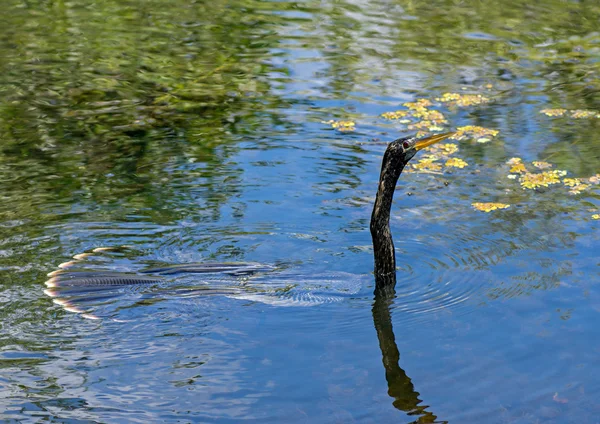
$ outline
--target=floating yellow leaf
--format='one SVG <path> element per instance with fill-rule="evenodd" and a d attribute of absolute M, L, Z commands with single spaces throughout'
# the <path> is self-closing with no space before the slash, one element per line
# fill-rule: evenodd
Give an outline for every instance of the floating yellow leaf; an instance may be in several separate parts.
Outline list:
<path fill-rule="evenodd" d="M 428 121 L 424 120 L 426 121 L 420 121 L 410 125 L 408 127 L 409 130 L 428 130 L 433 124 L 432 122 Z"/>
<path fill-rule="evenodd" d="M 403 106 L 404 106 L 410 109 L 417 110 L 426 108 L 432 105 L 431 101 L 430 101 L 426 99 L 418 99 L 417 101 L 404 103 Z"/>
<path fill-rule="evenodd" d="M 399 119 L 407 116 L 408 115 L 408 111 L 402 110 L 398 110 L 396 111 L 383 113 L 381 116 L 386 119 L 393 120 Z"/>
<path fill-rule="evenodd" d="M 505 209 L 510 207 L 510 205 L 509 204 L 497 203 L 487 202 L 489 203 L 472 203 L 472 206 L 477 210 L 485 212 L 490 212 L 494 210 L 501 209 Z"/>
<path fill-rule="evenodd" d="M 581 180 L 578 178 L 566 178 L 563 180 L 563 184 L 570 187 L 576 186 L 580 184 L 581 184 Z"/>
<path fill-rule="evenodd" d="M 415 129 L 426 128 L 432 131 L 441 131 L 444 129 L 438 126 L 439 125 L 448 123 L 445 117 L 441 112 L 435 110 L 431 110 L 427 107 L 432 106 L 432 102 L 426 99 L 418 99 L 414 102 L 407 102 L 402 105 L 406 107 L 410 110 L 400 110 L 383 113 L 381 116 L 386 119 L 395 120 L 403 118 L 413 118 L 428 123 L 419 123 L 411 125 L 410 129 Z M 410 123 L 411 119 L 401 119 L 400 123 Z"/>
<path fill-rule="evenodd" d="M 600 184 L 600 174 L 596 174 L 588 179 L 588 182 L 592 184 Z"/>
<path fill-rule="evenodd" d="M 332 128 L 336 129 L 341 132 L 348 132 L 355 131 L 355 122 L 351 121 L 339 121 L 331 120 L 329 121 L 322 121 L 322 123 L 326 124 L 331 125 Z"/>
<path fill-rule="evenodd" d="M 425 148 L 424 150 L 429 153 L 433 156 L 437 158 L 445 158 L 457 152 L 459 148 L 455 144 L 451 143 L 447 143 L 443 144 L 436 144 Z"/>
<path fill-rule="evenodd" d="M 443 102 L 447 102 L 456 101 L 460 99 L 462 95 L 457 93 L 445 93 L 441 96 L 443 97 L 436 98 L 437 101 Z"/>
<path fill-rule="evenodd" d="M 600 220 L 600 214 L 594 214 L 590 217 L 592 217 L 592 219 L 596 220 Z"/>
<path fill-rule="evenodd" d="M 514 158 L 509 159 L 506 163 L 510 165 L 514 165 L 522 162 L 522 159 L 517 157 L 512 157 Z"/>
<path fill-rule="evenodd" d="M 527 170 L 524 164 L 519 162 L 519 163 L 514 164 L 510 169 L 509 172 L 512 173 L 527 173 Z"/>
<path fill-rule="evenodd" d="M 548 163 L 549 162 L 537 161 L 533 161 L 532 163 L 536 168 L 541 169 L 547 169 L 552 167 L 552 164 Z"/>
<path fill-rule="evenodd" d="M 448 159 L 445 164 L 446 167 L 452 167 L 463 168 L 468 165 L 464 160 L 457 158 L 450 158 L 452 159 Z"/>
<path fill-rule="evenodd" d="M 600 115 L 598 112 L 591 110 L 572 110 L 570 113 L 571 117 L 578 119 L 593 118 L 595 118 L 600 117 Z"/>
<path fill-rule="evenodd" d="M 478 141 L 482 142 L 489 141 L 489 137 L 495 137 L 500 131 L 484 128 L 485 127 L 476 126 L 468 125 L 470 126 L 458 127 L 456 133 L 450 139 L 462 140 L 468 138 L 472 138 Z"/>
<path fill-rule="evenodd" d="M 563 184 L 570 187 L 569 194 L 575 195 L 580 193 L 584 190 L 590 187 L 590 185 L 588 184 L 584 184 L 582 179 L 578 178 L 567 178 L 563 179 Z"/>
<path fill-rule="evenodd" d="M 579 194 L 584 190 L 590 187 L 589 185 L 585 184 L 579 184 L 575 186 L 570 190 L 569 189 L 569 194 L 576 195 L 574 194 Z"/>
<path fill-rule="evenodd" d="M 439 148 L 447 154 L 449 155 L 457 152 L 458 151 L 458 147 L 456 144 L 450 143 L 444 143 L 446 144 L 437 145 Z"/>
<path fill-rule="evenodd" d="M 426 130 L 432 132 L 437 132 L 442 131 L 445 129 L 442 127 L 437 126 L 434 122 L 426 120 L 424 120 L 412 124 L 408 126 L 409 131 L 410 130 Z"/>
<path fill-rule="evenodd" d="M 416 118 L 431 121 L 440 124 L 447 123 L 446 119 L 442 113 L 436 110 L 431 110 L 423 108 L 424 109 L 420 109 L 416 110 L 411 114 Z"/>
<path fill-rule="evenodd" d="M 545 115 L 554 117 L 555 116 L 562 116 L 568 111 L 565 109 L 545 109 L 540 111 L 540 113 L 545 114 Z"/>
<path fill-rule="evenodd" d="M 449 93 L 445 93 L 440 97 L 435 100 L 452 105 L 463 107 L 482 104 L 490 101 L 489 99 L 479 94 L 469 94 Z"/>
<path fill-rule="evenodd" d="M 520 183 L 523 188 L 528 189 L 534 189 L 540 187 L 547 187 L 550 185 L 560 183 L 559 174 L 555 171 L 548 171 L 540 173 L 535 174 L 531 173 L 522 174 L 520 178 Z"/>
<path fill-rule="evenodd" d="M 539 112 L 545 114 L 548 116 L 554 117 L 559 116 L 563 116 L 567 115 L 573 118 L 578 119 L 596 118 L 600 118 L 600 114 L 598 111 L 585 109 L 565 110 L 567 109 L 544 109 Z"/>
<path fill-rule="evenodd" d="M 418 163 L 412 165 L 413 169 L 420 171 L 439 172 L 442 168 L 440 164 L 434 163 L 438 158 L 432 155 L 422 159 L 418 161 Z"/>

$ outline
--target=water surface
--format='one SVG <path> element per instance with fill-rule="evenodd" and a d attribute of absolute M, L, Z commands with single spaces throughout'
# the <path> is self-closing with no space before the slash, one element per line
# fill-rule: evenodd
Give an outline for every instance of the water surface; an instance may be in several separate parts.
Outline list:
<path fill-rule="evenodd" d="M 470 5 L 446 1 L 290 2 L 86 1 L 8 1 L 3 10 L 0 43 L 0 270 L 0 413 L 7 422 L 394 422 L 591 423 L 600 415 L 600 384 L 595 376 L 600 351 L 598 233 L 599 185 L 571 194 L 563 183 L 528 191 L 510 177 L 508 159 L 519 156 L 532 170 L 531 161 L 546 161 L 572 178 L 588 178 L 600 172 L 599 118 L 549 117 L 539 111 L 558 108 L 599 111 L 600 7 L 590 2 L 481 2 Z M 448 120 L 443 129 L 476 125 L 500 131 L 486 144 L 470 139 L 455 142 L 467 167 L 404 174 L 397 189 L 391 223 L 399 263 L 397 295 L 393 302 L 374 302 L 369 222 L 385 142 L 413 132 L 405 123 L 380 117 L 418 99 L 431 99 Z M 212 288 L 214 296 L 180 296 L 164 287 L 124 292 L 102 307 L 104 320 L 91 320 L 66 310 L 44 294 L 46 275 L 82 252 L 92 253 L 73 266 L 127 272 L 169 264 L 203 262 L 258 262 L 288 273 L 284 282 L 261 279 L 261 293 L 274 287 L 300 294 L 323 292 L 337 301 L 293 304 L 228 294 L 236 282 L 213 282 L 187 276 L 175 286 Z M 447 92 L 485 95 L 491 102 L 462 108 L 434 101 Z M 511 207 L 486 213 L 473 209 L 474 202 L 503 202 Z M 331 128 L 329 120 L 352 120 L 356 130 L 346 133 Z M 95 253 L 95 247 L 128 248 Z"/>

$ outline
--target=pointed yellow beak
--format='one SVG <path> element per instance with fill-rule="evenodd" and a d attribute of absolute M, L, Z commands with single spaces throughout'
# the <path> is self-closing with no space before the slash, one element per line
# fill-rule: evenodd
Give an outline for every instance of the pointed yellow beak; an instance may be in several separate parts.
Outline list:
<path fill-rule="evenodd" d="M 418 151 L 424 148 L 434 144 L 438 142 L 448 138 L 454 135 L 456 133 L 454 132 L 447 132 L 449 133 L 438 134 L 434 135 L 418 140 L 415 145 L 415 149 Z"/>

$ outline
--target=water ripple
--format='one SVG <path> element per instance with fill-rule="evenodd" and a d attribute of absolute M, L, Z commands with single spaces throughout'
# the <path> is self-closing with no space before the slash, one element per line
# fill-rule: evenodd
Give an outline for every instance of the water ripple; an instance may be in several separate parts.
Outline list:
<path fill-rule="evenodd" d="M 428 234 L 427 238 L 404 240 L 396 243 L 399 270 L 397 274 L 396 299 L 393 307 L 396 319 L 403 321 L 436 319 L 440 313 L 465 313 L 474 309 L 484 298 L 490 286 L 496 279 L 490 269 L 503 255 L 503 245 L 487 238 L 459 230 L 450 234 Z"/>
<path fill-rule="evenodd" d="M 311 306 L 341 301 L 359 293 L 368 277 L 342 272 L 332 272 L 316 274 L 300 274 L 296 271 L 255 263 L 195 263 L 165 266 L 142 269 L 139 262 L 125 260 L 121 254 L 127 247 L 112 248 L 97 248 L 90 252 L 75 255 L 72 261 L 60 264 L 57 270 L 50 272 L 44 292 L 67 311 L 77 313 L 86 318 L 97 319 L 104 317 L 117 318 L 120 311 L 134 307 L 151 305 L 173 298 L 186 299 L 219 296 L 277 306 Z M 108 259 L 114 256 L 118 259 L 118 273 Z"/>

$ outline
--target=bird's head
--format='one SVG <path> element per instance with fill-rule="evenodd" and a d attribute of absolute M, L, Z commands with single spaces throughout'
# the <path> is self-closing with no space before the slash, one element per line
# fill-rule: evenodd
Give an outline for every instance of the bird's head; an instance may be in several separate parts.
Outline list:
<path fill-rule="evenodd" d="M 420 150 L 450 137 L 456 133 L 454 132 L 447 132 L 449 133 L 438 134 L 430 136 L 424 138 L 408 137 L 401 138 L 391 142 L 385 154 L 390 154 L 392 161 L 397 165 L 405 166 L 416 154 Z"/>

